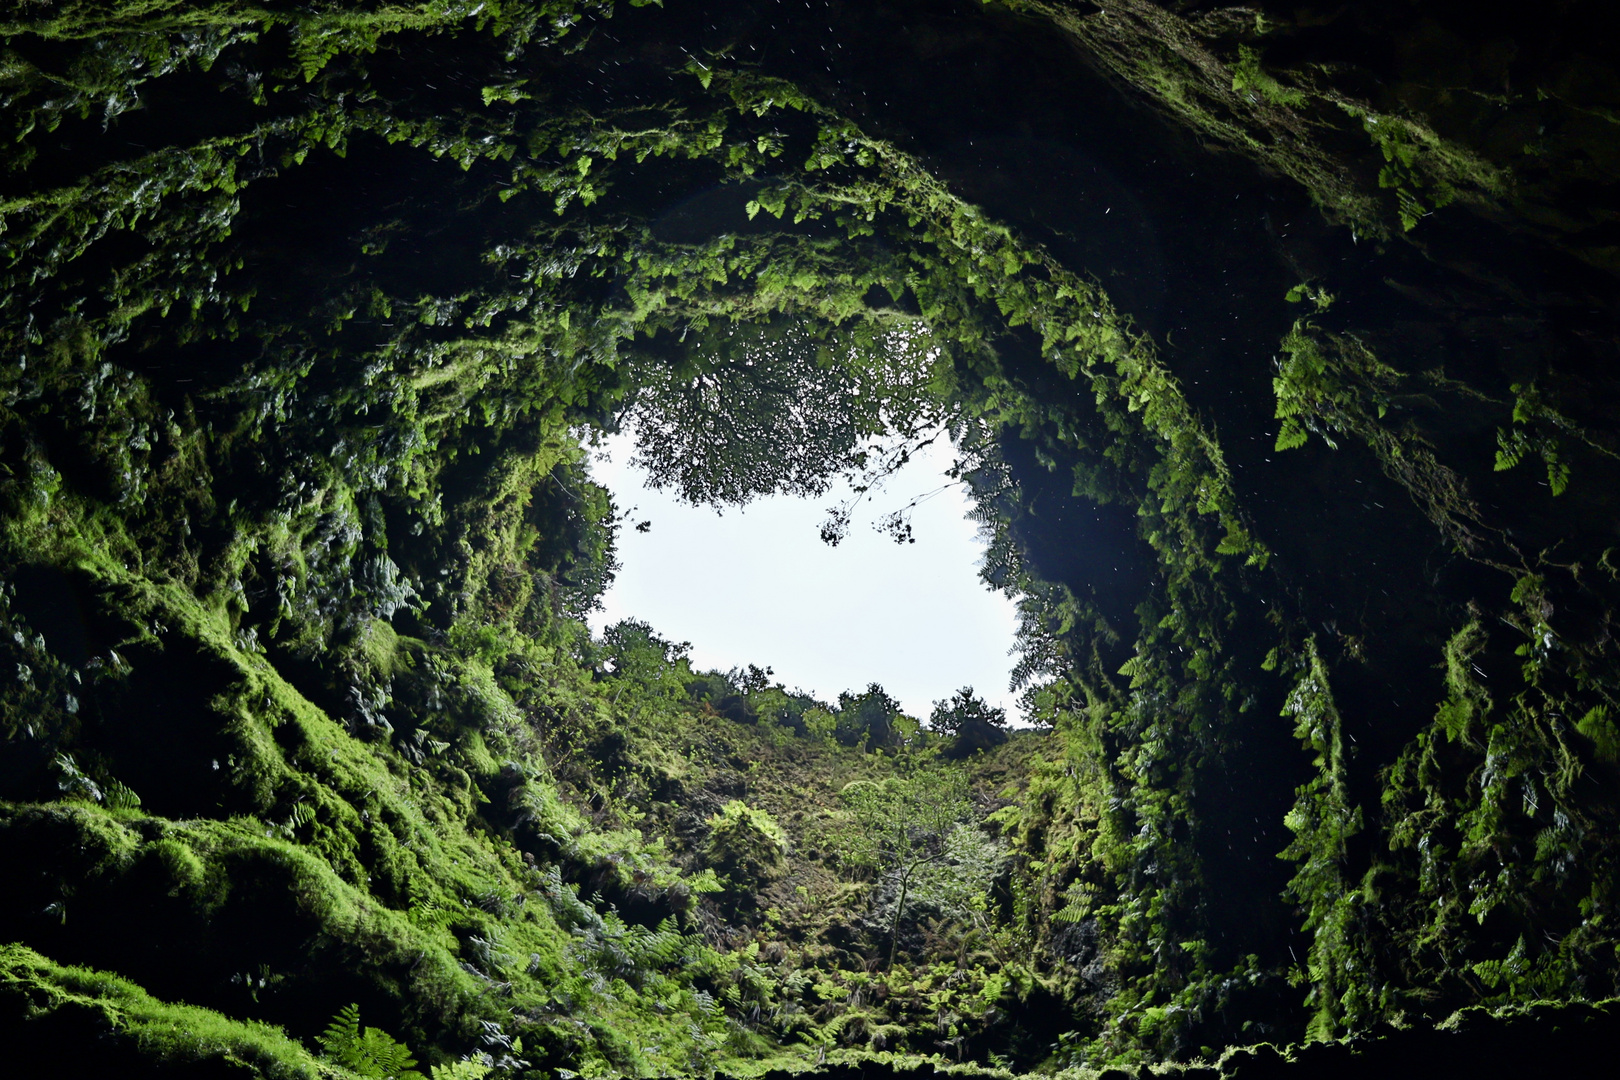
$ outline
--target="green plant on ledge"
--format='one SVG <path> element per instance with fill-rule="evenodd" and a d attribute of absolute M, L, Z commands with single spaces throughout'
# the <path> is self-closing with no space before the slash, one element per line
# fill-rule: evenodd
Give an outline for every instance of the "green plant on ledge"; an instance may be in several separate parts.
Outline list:
<path fill-rule="evenodd" d="M 327 1059 L 368 1080 L 427 1080 L 414 1067 L 417 1063 L 407 1047 L 382 1030 L 374 1027 L 361 1028 L 359 1017 L 359 1006 L 351 1003 L 337 1014 L 319 1040 Z"/>

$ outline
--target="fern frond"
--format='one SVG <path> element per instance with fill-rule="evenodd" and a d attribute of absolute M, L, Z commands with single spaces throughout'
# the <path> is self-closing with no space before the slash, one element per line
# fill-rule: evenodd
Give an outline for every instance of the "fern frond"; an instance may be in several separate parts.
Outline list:
<path fill-rule="evenodd" d="M 420 1074 L 413 1071 L 416 1061 L 404 1044 L 377 1028 L 366 1028 L 359 1048 L 368 1068 L 355 1070 L 365 1075 L 385 1080 L 419 1080 Z"/>
<path fill-rule="evenodd" d="M 426 1080 L 414 1067 L 417 1062 L 404 1044 L 378 1028 L 360 1028 L 358 1005 L 350 1003 L 336 1015 L 318 1040 L 328 1060 L 368 1080 Z"/>
<path fill-rule="evenodd" d="M 332 1020 L 323 1034 L 317 1038 L 327 1056 L 342 1063 L 360 1043 L 361 1035 L 358 1003 L 352 1003 L 340 1011 Z"/>

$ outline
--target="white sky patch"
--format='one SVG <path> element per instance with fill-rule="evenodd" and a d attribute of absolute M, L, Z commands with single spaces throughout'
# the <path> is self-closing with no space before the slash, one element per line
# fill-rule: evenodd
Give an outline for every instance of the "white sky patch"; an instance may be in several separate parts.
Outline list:
<path fill-rule="evenodd" d="M 982 585 L 976 573 L 984 548 L 966 514 L 970 503 L 960 486 L 953 486 L 921 503 L 911 514 L 915 543 L 899 544 L 873 527 L 875 518 L 945 484 L 954 453 L 944 439 L 920 453 L 859 509 L 846 539 L 836 548 L 823 544 L 818 533 L 830 507 L 849 495 L 842 485 L 816 500 L 777 495 L 722 512 L 681 503 L 671 489 L 658 493 L 645 488 L 645 473 L 628 465 L 634 441 L 622 434 L 608 439 L 592 466 L 593 477 L 612 491 L 620 513 L 635 507 L 618 534 L 619 575 L 589 623 L 594 633 L 623 618 L 639 618 L 668 640 L 690 641 L 694 668 L 727 670 L 749 664 L 774 668 L 774 680 L 832 702 L 843 689 L 858 691 L 877 681 L 913 716 L 926 719 L 934 702 L 967 685 L 1017 718 L 1016 697 L 1008 689 L 1016 621 L 1014 603 Z M 634 528 L 641 521 L 652 522 L 647 533 Z"/>

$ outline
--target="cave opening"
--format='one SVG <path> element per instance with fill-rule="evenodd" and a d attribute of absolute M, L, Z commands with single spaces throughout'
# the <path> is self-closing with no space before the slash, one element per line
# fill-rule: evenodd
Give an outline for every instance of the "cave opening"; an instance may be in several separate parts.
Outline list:
<path fill-rule="evenodd" d="M 830 512 L 860 498 L 847 484 L 834 487 L 821 498 L 769 495 L 740 509 L 697 507 L 648 486 L 649 474 L 630 465 L 635 453 L 632 435 L 609 439 L 593 458 L 593 478 L 613 492 L 623 521 L 616 548 L 621 565 L 591 622 L 597 632 L 622 618 L 645 620 L 667 637 L 691 642 L 694 666 L 724 671 L 769 666 L 779 681 L 830 702 L 842 691 L 879 683 L 914 717 L 927 718 L 935 702 L 966 686 L 1016 718 L 1017 697 L 1009 687 L 1017 613 L 1011 600 L 987 591 L 977 576 L 983 548 L 960 483 L 948 474 L 956 459 L 948 448 L 925 447 L 874 497 L 863 500 L 843 542 L 831 547 L 820 536 Z"/>

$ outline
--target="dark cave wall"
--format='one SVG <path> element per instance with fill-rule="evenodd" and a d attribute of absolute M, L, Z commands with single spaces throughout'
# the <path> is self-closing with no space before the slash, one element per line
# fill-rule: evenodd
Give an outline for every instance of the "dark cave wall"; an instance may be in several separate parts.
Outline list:
<path fill-rule="evenodd" d="M 929 317 L 953 333 L 951 405 L 983 430 L 980 495 L 1003 583 L 1024 595 L 1036 708 L 1057 747 L 1004 821 L 1015 858 L 999 913 L 1033 944 L 1030 984 L 1001 1003 L 1063 1001 L 1073 1028 L 986 1027 L 963 1044 L 1037 1063 L 1059 1033 L 1061 1063 L 1182 1058 L 1237 1038 L 1331 1034 L 1472 1004 L 1611 993 L 1610 940 L 1578 906 L 1612 904 L 1615 463 L 1614 268 L 1604 255 L 1613 185 L 1599 114 L 1609 83 L 1592 5 L 1559 4 L 1508 50 L 1509 25 L 1461 8 L 1383 4 L 1325 13 L 1132 3 L 1115 5 L 929 3 L 676 5 L 588 18 L 568 46 L 499 50 L 476 28 L 338 42 L 330 72 L 273 74 L 267 104 L 254 103 L 250 72 L 277 68 L 309 29 L 296 23 L 232 42 L 220 68 L 189 67 L 142 85 L 144 106 L 108 122 L 69 114 L 13 161 L 2 190 L 22 202 L 101 170 L 138 174 L 167 153 L 255 125 L 369 117 L 370 128 L 295 129 L 243 147 L 233 180 L 206 193 L 171 183 L 142 233 L 132 214 L 88 245 L 16 244 L 5 340 L 33 365 L 7 372 L 3 463 L 15 660 L 37 673 L 9 690 L 3 795 L 18 805 L 90 798 L 54 758 L 71 748 L 93 783 L 127 785 L 155 819 L 253 817 L 313 845 L 380 906 L 408 911 L 417 872 L 392 864 L 432 793 L 461 808 L 477 837 L 519 835 L 511 783 L 484 738 L 580 776 L 579 801 L 599 819 L 639 753 L 615 704 L 575 708 L 600 675 L 567 619 L 607 574 L 612 508 L 579 475 L 568 429 L 610 423 L 650 364 L 673 364 L 700 319 Z M 198 933 L 196 972 L 167 971 L 115 931 L 120 905 L 137 896 L 156 938 L 190 938 L 153 853 L 138 871 L 66 901 L 76 920 L 49 925 L 50 883 L 15 910 L 31 947 L 134 977 L 154 992 L 232 1011 L 225 959 L 287 958 L 332 929 L 318 919 L 250 944 L 276 881 L 229 869 L 242 899 Z M 339 980 L 275 1019 L 310 1031 L 347 996 L 423 1044 L 466 1050 L 470 984 L 435 937 L 446 984 L 433 1017 L 399 971 L 352 945 L 312 960 L 300 978 Z M 1053 282 L 1097 300 L 1089 315 L 1170 379 L 1160 401 L 1143 401 L 1115 354 L 1082 369 L 1034 325 L 1071 317 Z M 686 908 L 544 832 L 518 845 L 651 925 Z M 834 122 L 808 104 L 829 106 L 950 194 L 941 217 L 870 160 L 802 167 Z M 353 743 L 420 783 L 378 826 L 359 822 L 375 768 L 305 786 L 307 744 L 335 752 Z M 229 698 L 259 662 L 332 721 L 307 739 Z M 594 141 L 607 117 L 669 136 L 660 151 L 614 157 Z M 7 46 L 42 69 L 71 67 L 80 47 L 22 29 Z M 1193 56 L 1207 82 L 1180 112 L 1150 76 Z M 1428 131 L 1410 161 L 1342 103 Z M 490 840 L 490 888 L 538 897 L 541 885 Z M 1334 161 L 1353 204 L 1299 182 L 1298 161 Z M 776 79 L 783 103 L 726 105 L 733 78 Z M 815 221 L 743 209 L 775 191 L 806 193 Z M 1305 443 L 1278 450 L 1285 396 L 1303 385 Z M 175 295 L 122 319 L 113 279 Z M 863 222 L 827 207 L 873 189 L 895 201 Z M 525 718 L 508 732 L 479 695 L 506 686 Z M 15 824 L 17 859 L 51 870 L 50 846 Z M 480 936 L 513 917 L 498 903 L 451 935 Z M 1010 270 L 960 254 L 979 246 L 1034 256 Z M 1197 469 L 1228 501 L 1184 497 Z M 522 932 L 551 951 L 554 924 L 537 915 Z M 528 104 L 481 91 L 527 77 Z M 722 133 L 720 150 L 680 126 L 695 117 Z M 521 127 L 534 116 L 572 118 L 542 138 Z M 1504 469 L 1497 451 L 1522 435 L 1522 462 Z M 809 285 L 762 286 L 784 264 Z M 558 1035 L 551 1061 L 587 1052 Z M 293 826 L 304 798 L 326 816 Z M 1176 438 L 1216 449 L 1177 458 Z"/>

